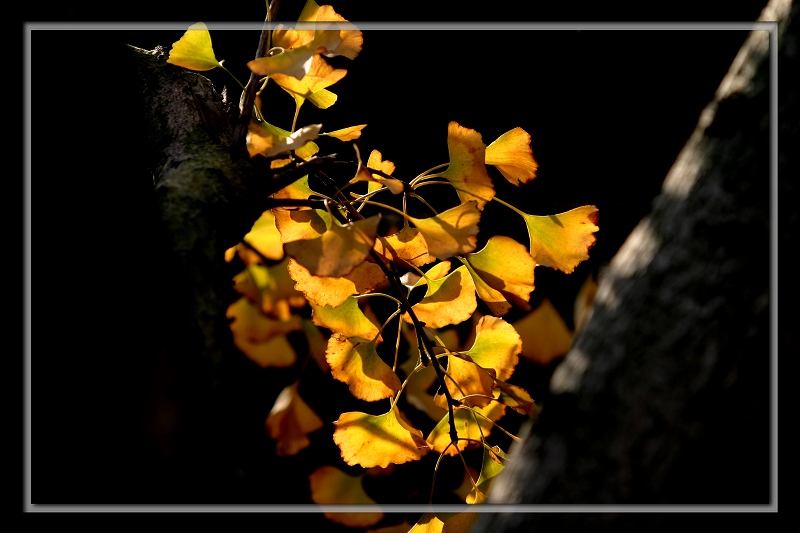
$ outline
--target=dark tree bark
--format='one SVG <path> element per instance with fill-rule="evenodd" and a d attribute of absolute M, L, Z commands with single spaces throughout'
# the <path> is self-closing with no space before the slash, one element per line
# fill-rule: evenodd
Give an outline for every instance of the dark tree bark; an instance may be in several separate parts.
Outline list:
<path fill-rule="evenodd" d="M 754 30 L 749 37 L 667 177 L 650 215 L 641 221 L 601 277 L 591 319 L 550 381 L 550 394 L 521 444 L 509 450 L 513 459 L 495 482 L 488 502 L 498 504 L 623 504 L 666 505 L 711 504 L 775 505 L 773 461 L 776 405 L 771 402 L 776 365 L 772 333 L 777 314 L 771 315 L 779 229 L 781 243 L 788 241 L 788 228 L 776 228 L 771 180 L 770 96 L 771 88 L 768 31 Z M 800 25 L 797 3 L 772 1 L 759 20 L 779 20 L 778 65 L 782 83 L 778 97 L 781 190 L 798 170 L 789 163 L 789 151 L 798 145 L 797 85 L 783 77 L 799 71 L 797 48 Z M 639 531 L 665 525 L 664 516 L 617 513 L 532 513 L 483 514 L 473 532 L 520 531 Z"/>

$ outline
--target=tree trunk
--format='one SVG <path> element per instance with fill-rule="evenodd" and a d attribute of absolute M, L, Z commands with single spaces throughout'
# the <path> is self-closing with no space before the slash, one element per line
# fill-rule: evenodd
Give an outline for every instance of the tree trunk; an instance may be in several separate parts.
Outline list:
<path fill-rule="evenodd" d="M 513 459 L 492 486 L 489 504 L 631 505 L 776 505 L 776 405 L 771 402 L 777 368 L 773 331 L 777 321 L 775 283 L 777 252 L 776 189 L 772 182 L 771 93 L 769 32 L 754 29 L 669 173 L 649 215 L 642 220 L 601 276 L 592 316 L 550 381 L 550 392 L 522 442 L 509 450 Z M 524 531 L 639 531 L 665 525 L 664 516 L 620 513 L 511 513 L 480 515 L 472 533 Z M 798 3 L 771 1 L 759 20 L 779 20 L 778 68 L 782 79 L 800 70 L 797 59 Z M 781 155 L 777 171 L 785 177 L 799 175 L 789 163 L 787 151 L 798 145 L 797 83 L 792 87 L 782 84 L 778 99 Z M 782 182 L 781 195 L 794 186 Z"/>

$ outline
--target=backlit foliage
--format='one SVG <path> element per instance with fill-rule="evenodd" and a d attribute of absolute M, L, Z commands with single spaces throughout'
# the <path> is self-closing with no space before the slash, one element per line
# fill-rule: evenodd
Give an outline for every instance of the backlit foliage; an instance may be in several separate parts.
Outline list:
<path fill-rule="evenodd" d="M 228 250 L 224 259 L 244 266 L 232 284 L 241 297 L 226 311 L 237 348 L 263 368 L 291 367 L 301 359 L 313 362 L 333 380 L 340 382 L 365 409 L 340 412 L 335 420 L 318 415 L 303 387 L 303 373 L 282 393 L 265 422 L 278 454 L 291 457 L 312 446 L 311 434 L 328 429 L 343 461 L 318 468 L 308 478 L 312 500 L 318 503 L 375 503 L 361 482 L 378 472 L 390 479 L 390 470 L 435 454 L 437 469 L 451 460 L 463 462 L 465 482 L 456 493 L 463 503 L 485 503 L 491 482 L 512 458 L 492 440 L 500 435 L 518 439 L 503 427 L 504 419 L 531 417 L 538 407 L 523 383 L 511 382 L 521 358 L 544 366 L 568 351 L 573 334 L 547 299 L 533 309 L 531 303 L 537 268 L 546 267 L 569 274 L 587 257 L 597 232 L 598 208 L 587 204 L 558 214 L 530 214 L 497 197 L 492 172 L 517 187 L 531 183 L 538 169 L 527 132 L 515 126 L 487 145 L 479 132 L 454 121 L 441 126 L 442 164 L 426 171 L 399 169 L 376 149 L 364 161 L 355 143 L 367 125 L 340 125 L 325 134 L 320 124 L 298 125 L 299 112 L 306 101 L 322 110 L 342 102 L 330 89 L 348 74 L 326 60 L 335 56 L 356 60 L 364 44 L 364 34 L 330 7 L 308 0 L 294 29 L 277 24 L 268 36 L 272 44 L 264 56 L 247 63 L 259 83 L 246 142 L 250 158 L 267 158 L 274 173 L 319 158 L 317 140 L 326 135 L 348 145 L 340 151 L 353 153 L 344 179 L 317 168 L 272 195 L 270 203 L 241 242 Z M 469 526 L 474 514 L 423 515 L 417 523 L 382 524 L 383 512 L 327 514 L 332 521 L 376 531 L 456 531 Z M 173 45 L 168 63 L 202 72 L 219 67 L 206 26 L 197 22 Z M 479 227 L 488 203 L 499 203 L 515 213 L 508 220 L 527 230 L 528 242 L 493 234 L 478 248 Z M 285 129 L 269 123 L 264 90 L 270 80 L 291 97 L 282 103 L 294 104 L 294 119 Z M 425 196 L 448 186 L 453 193 L 451 205 L 436 210 Z M 582 292 L 581 309 L 589 308 L 593 294 L 589 285 Z M 288 336 L 302 336 L 303 351 Z M 511 323 L 504 318 L 514 309 L 519 317 Z"/>

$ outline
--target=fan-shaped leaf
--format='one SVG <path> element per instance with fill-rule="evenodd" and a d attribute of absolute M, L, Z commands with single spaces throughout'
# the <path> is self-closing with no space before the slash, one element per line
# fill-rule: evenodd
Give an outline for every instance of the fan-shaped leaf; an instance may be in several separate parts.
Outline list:
<path fill-rule="evenodd" d="M 450 436 L 449 415 L 445 415 L 434 428 L 428 436 L 426 440 L 433 451 L 453 456 L 457 454 L 459 450 L 464 450 L 469 447 L 473 448 L 480 445 L 480 441 L 491 433 L 493 426 L 493 422 L 501 418 L 505 413 L 505 405 L 493 402 L 486 407 L 466 408 L 458 408 L 454 409 L 455 424 L 459 440 L 457 446 L 449 446 L 451 442 Z M 471 411 L 476 411 L 481 414 L 476 414 Z"/>
<path fill-rule="evenodd" d="M 387 282 L 386 276 L 377 264 L 367 261 L 358 265 L 348 274 L 342 277 L 320 276 L 314 276 L 304 267 L 292 258 L 288 264 L 288 272 L 296 283 L 295 288 L 304 293 L 307 299 L 318 306 L 325 306 L 336 307 L 342 304 L 349 296 L 367 293 Z"/>
<path fill-rule="evenodd" d="M 426 296 L 419 302 L 412 307 L 417 317 L 429 327 L 434 329 L 453 324 L 458 324 L 469 318 L 477 307 L 474 284 L 465 267 L 461 266 L 443 278 L 436 280 L 431 279 L 427 280 Z M 405 313 L 402 318 L 408 323 L 412 322 L 409 314 Z"/>
<path fill-rule="evenodd" d="M 518 331 L 522 341 L 522 347 L 521 356 L 540 365 L 547 365 L 556 358 L 565 355 L 571 346 L 573 336 L 563 319 L 548 298 L 544 298 L 542 302 L 535 310 L 513 323 L 515 331 Z"/>
<path fill-rule="evenodd" d="M 338 380 L 348 384 L 351 393 L 357 398 L 367 401 L 374 401 L 391 397 L 399 391 L 402 385 L 398 377 L 386 363 L 381 359 L 376 350 L 376 341 L 360 342 L 335 332 L 329 339 L 326 358 L 331 368 L 333 377 Z"/>
<path fill-rule="evenodd" d="M 408 217 L 414 224 L 425 240 L 429 254 L 443 260 L 453 256 L 465 254 L 474 250 L 477 244 L 478 224 L 481 214 L 475 201 L 467 201 L 432 217 L 426 218 L 420 218 Z"/>
<path fill-rule="evenodd" d="M 491 237 L 483 249 L 478 252 L 467 255 L 465 263 L 474 279 L 478 295 L 489 307 L 495 316 L 504 316 L 511 308 L 511 304 L 525 310 L 531 310 L 528 301 L 534 288 L 534 275 L 535 263 L 525 246 L 507 236 L 497 235 Z"/>
<path fill-rule="evenodd" d="M 594 233 L 600 230 L 596 224 L 598 219 L 598 209 L 594 206 L 582 206 L 560 214 L 545 216 L 524 215 L 530 239 L 530 253 L 537 265 L 547 266 L 570 274 L 580 262 L 589 258 L 588 250 L 593 246 L 596 240 Z"/>
<path fill-rule="evenodd" d="M 386 467 L 390 464 L 400 464 L 420 459 L 429 451 L 421 432 L 402 419 L 396 406 L 388 412 L 377 416 L 359 412 L 344 412 L 334 424 L 336 428 L 333 436 L 335 443 L 339 446 L 342 458 L 349 465 L 359 465 L 365 468 L 376 466 Z"/>
<path fill-rule="evenodd" d="M 199 71 L 208 71 L 220 66 L 220 62 L 215 57 L 209 32 L 206 25 L 201 21 L 190 26 L 189 28 L 179 40 L 173 43 L 167 62 L 171 64 L 192 70 Z"/>
<path fill-rule="evenodd" d="M 488 146 L 485 153 L 485 164 L 494 165 L 507 180 L 514 185 L 518 186 L 522 183 L 527 183 L 535 178 L 538 165 L 534 159 L 530 145 L 531 136 L 521 128 L 517 127 L 503 134 Z"/>
<path fill-rule="evenodd" d="M 478 132 L 462 126 L 455 122 L 450 122 L 448 126 L 448 147 L 450 162 L 448 168 L 441 175 L 456 187 L 458 195 L 462 202 L 475 201 L 478 209 L 482 210 L 485 204 L 494 197 L 495 191 L 485 166 L 485 152 L 486 148 Z"/>
<path fill-rule="evenodd" d="M 511 376 L 518 361 L 518 356 L 522 348 L 522 342 L 519 335 L 513 326 L 504 320 L 493 316 L 483 316 L 477 324 L 475 342 L 469 350 L 464 353 L 472 358 L 475 363 L 484 368 L 495 370 L 497 380 L 505 381 Z"/>
<path fill-rule="evenodd" d="M 384 237 L 378 236 L 375 242 L 375 250 L 385 258 L 404 268 L 410 268 L 409 265 L 420 267 L 430 263 L 436 261 L 436 257 L 429 254 L 426 242 L 419 230 L 409 226 L 405 226 L 395 234 Z"/>
<path fill-rule="evenodd" d="M 344 302 L 336 307 L 318 305 L 313 302 L 309 302 L 313 310 L 312 319 L 314 324 L 327 328 L 346 337 L 356 337 L 369 341 L 375 340 L 379 333 L 379 329 L 362 311 L 355 298 L 346 298 Z"/>
<path fill-rule="evenodd" d="M 362 484 L 363 474 L 352 476 L 332 466 L 325 465 L 318 468 L 309 475 L 311 498 L 313 502 L 319 505 L 378 505 L 375 501 L 367 495 Z M 333 522 L 354 528 L 362 528 L 373 525 L 380 521 L 384 515 L 382 511 L 363 512 L 324 512 L 325 516 Z"/>
<path fill-rule="evenodd" d="M 271 438 L 277 441 L 276 448 L 276 454 L 280 456 L 288 456 L 296 454 L 310 445 L 310 439 L 306 436 L 312 432 L 322 428 L 324 424 L 317 414 L 312 410 L 299 394 L 297 388 L 298 383 L 296 382 L 283 389 L 276 400 L 266 420 L 265 425 L 270 434 Z"/>

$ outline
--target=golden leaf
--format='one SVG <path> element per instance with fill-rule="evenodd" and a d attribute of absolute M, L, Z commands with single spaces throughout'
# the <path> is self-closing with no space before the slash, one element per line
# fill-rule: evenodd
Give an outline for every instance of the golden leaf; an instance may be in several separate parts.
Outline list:
<path fill-rule="evenodd" d="M 249 231 L 241 240 L 245 243 L 240 243 L 226 250 L 225 259 L 229 263 L 237 253 L 242 260 L 247 265 L 258 263 L 263 263 L 262 256 L 269 260 L 280 260 L 285 256 L 279 233 L 275 224 L 274 216 L 271 210 L 267 210 L 258 218 Z"/>
<path fill-rule="evenodd" d="M 344 302 L 336 307 L 318 305 L 313 302 L 309 302 L 313 310 L 312 319 L 314 324 L 330 329 L 334 333 L 338 333 L 348 337 L 357 337 L 367 341 L 380 340 L 378 327 L 363 313 L 355 298 L 346 298 Z"/>
<path fill-rule="evenodd" d="M 358 165 L 355 177 L 350 180 L 350 183 L 355 183 L 361 181 L 368 181 L 368 191 L 372 191 L 384 186 L 394 194 L 401 194 L 405 189 L 405 185 L 402 181 L 392 178 L 387 178 L 378 174 L 372 173 L 363 165 L 358 147 L 354 145 L 357 157 Z M 394 171 L 395 167 L 393 163 L 389 161 L 382 161 L 380 152 L 373 150 L 370 155 L 367 166 L 373 169 L 381 170 L 383 173 L 390 174 Z"/>
<path fill-rule="evenodd" d="M 485 153 L 485 163 L 496 167 L 501 174 L 512 184 L 518 186 L 522 183 L 527 183 L 535 178 L 538 165 L 534 159 L 530 145 L 531 136 L 521 128 L 517 127 L 503 134 L 488 146 Z"/>
<path fill-rule="evenodd" d="M 490 450 L 486 448 L 483 449 L 483 456 L 480 474 L 476 483 L 477 489 L 473 488 L 466 499 L 466 503 L 471 504 L 475 504 L 486 503 L 488 491 L 492 481 L 503 469 L 504 465 L 502 461 L 506 459 L 506 454 L 496 446 Z"/>
<path fill-rule="evenodd" d="M 334 333 L 329 340 L 326 355 L 326 359 L 330 366 L 334 378 L 347 384 L 350 391 L 356 398 L 367 401 L 375 401 L 386 398 L 390 398 L 400 390 L 402 384 L 393 370 L 381 359 L 376 350 L 376 341 L 362 342 L 355 341 L 339 333 Z"/>
<path fill-rule="evenodd" d="M 513 327 L 519 332 L 522 342 L 521 356 L 540 365 L 547 365 L 558 357 L 565 355 L 571 346 L 573 335 L 562 318 L 549 299 L 544 298 L 541 304 L 533 311 L 515 322 Z"/>
<path fill-rule="evenodd" d="M 309 476 L 311 496 L 312 501 L 319 505 L 377 505 L 377 503 L 368 496 L 363 487 L 362 481 L 364 474 L 352 476 L 332 466 L 324 465 L 313 471 Z M 373 525 L 380 521 L 384 515 L 382 511 L 360 512 L 324 512 L 325 516 L 333 522 L 354 528 L 362 528 Z"/>
<path fill-rule="evenodd" d="M 320 429 L 324 426 L 323 422 L 301 397 L 298 392 L 298 383 L 296 382 L 284 388 L 277 398 L 265 422 L 265 426 L 269 432 L 271 438 L 277 441 L 275 453 L 279 456 L 288 456 L 296 454 L 310 445 L 310 439 L 306 436 L 312 432 Z"/>
<path fill-rule="evenodd" d="M 475 201 L 467 201 L 432 217 L 424 218 L 407 217 L 414 224 L 425 240 L 429 254 L 443 260 L 453 256 L 465 254 L 473 251 L 477 245 L 478 224 L 481 214 Z"/>
<path fill-rule="evenodd" d="M 594 233 L 600 230 L 596 224 L 598 219 L 598 209 L 594 206 L 582 206 L 560 214 L 545 216 L 523 215 L 527 226 L 530 239 L 530 253 L 536 264 L 551 267 L 569 274 L 573 272 L 575 267 L 581 262 L 589 258 L 588 250 L 593 246 L 596 240 Z"/>
<path fill-rule="evenodd" d="M 510 309 L 512 304 L 524 310 L 531 310 L 528 301 L 534 288 L 534 275 L 535 263 L 525 247 L 512 238 L 500 235 L 491 237 L 483 249 L 475 253 L 468 254 L 465 263 L 474 279 L 478 295 L 489 307 L 495 316 L 505 315 Z"/>
<path fill-rule="evenodd" d="M 420 459 L 429 451 L 421 432 L 402 419 L 396 405 L 389 412 L 377 416 L 359 412 L 344 412 L 334 424 L 336 428 L 333 435 L 334 441 L 340 449 L 343 460 L 349 465 L 359 465 L 365 468 L 376 466 L 386 467 L 390 464 L 400 464 Z"/>
<path fill-rule="evenodd" d="M 458 324 L 469 318 L 477 307 L 477 301 L 475 295 L 475 286 L 465 267 L 461 266 L 446 276 L 440 279 L 427 279 L 426 296 L 412 307 L 418 319 L 426 324 L 430 328 L 439 328 L 453 324 Z M 408 323 L 412 322 L 407 312 L 401 316 Z"/>
<path fill-rule="evenodd" d="M 474 362 L 483 368 L 495 370 L 497 380 L 505 381 L 511 376 L 518 361 L 518 355 L 522 349 L 522 340 L 514 327 L 501 318 L 487 315 L 481 318 L 476 327 L 476 337 L 474 343 L 470 349 L 463 353 L 471 357 Z"/>
<path fill-rule="evenodd" d="M 482 210 L 485 204 L 494 197 L 495 191 L 485 166 L 485 146 L 482 141 L 481 136 L 477 131 L 463 127 L 455 122 L 450 122 L 448 126 L 448 148 L 450 160 L 448 168 L 441 175 L 456 187 L 458 195 L 462 203 L 471 200 L 476 202 L 478 210 Z"/>
<path fill-rule="evenodd" d="M 404 268 L 410 268 L 409 265 L 420 267 L 430 263 L 436 261 L 436 257 L 429 254 L 426 242 L 419 230 L 409 226 L 405 226 L 395 234 L 384 237 L 378 236 L 375 242 L 375 250 L 381 255 L 387 259 Z"/>
<path fill-rule="evenodd" d="M 434 428 L 426 439 L 432 450 L 441 453 L 452 456 L 457 455 L 459 450 L 480 446 L 480 441 L 491 433 L 493 426 L 492 422 L 501 418 L 505 413 L 505 405 L 493 402 L 486 407 L 464 408 L 454 408 L 454 414 L 455 424 L 459 440 L 457 446 L 449 446 L 451 442 L 450 435 L 449 414 L 445 415 Z M 476 411 L 482 415 L 476 414 L 471 411 Z"/>
<path fill-rule="evenodd" d="M 295 288 L 305 294 L 306 298 L 318 306 L 325 306 L 336 307 L 342 304 L 349 296 L 367 293 L 386 283 L 387 279 L 380 267 L 375 263 L 366 261 L 358 265 L 348 274 L 342 277 L 320 276 L 314 276 L 304 267 L 292 258 L 288 264 L 288 273 L 296 283 Z"/>
<path fill-rule="evenodd" d="M 357 139 L 361 136 L 361 131 L 367 124 L 363 124 L 361 125 L 353 126 L 325 133 L 321 133 L 321 135 L 332 137 L 342 141 L 349 141 Z"/>
<path fill-rule="evenodd" d="M 447 377 L 445 382 L 452 398 L 459 401 L 466 396 L 472 396 L 464 401 L 465 405 L 475 407 L 484 407 L 493 402 L 494 370 L 487 370 L 480 368 L 473 362 L 454 355 L 448 355 Z M 435 395 L 434 401 L 436 405 L 443 409 L 447 409 L 447 401 L 444 393 Z"/>
<path fill-rule="evenodd" d="M 303 147 L 318 137 L 321 128 L 320 124 L 306 126 L 294 132 L 284 136 L 280 129 L 263 122 L 251 122 L 248 127 L 249 131 L 247 138 L 247 147 L 250 157 L 261 155 L 267 157 L 272 157 L 291 150 L 299 151 Z"/>

